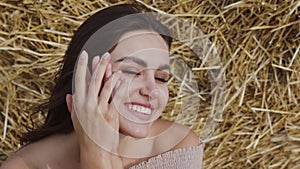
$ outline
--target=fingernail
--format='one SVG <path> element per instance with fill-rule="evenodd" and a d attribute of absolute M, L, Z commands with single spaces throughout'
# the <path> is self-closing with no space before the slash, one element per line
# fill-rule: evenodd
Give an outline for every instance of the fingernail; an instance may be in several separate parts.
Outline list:
<path fill-rule="evenodd" d="M 100 57 L 98 55 L 94 57 L 93 62 L 96 63 L 98 62 Z"/>
<path fill-rule="evenodd" d="M 84 52 L 83 50 L 80 56 L 80 59 L 85 59 L 87 55 L 87 53 L 84 49 Z"/>
<path fill-rule="evenodd" d="M 110 55 L 108 52 L 105 52 L 103 55 L 104 60 L 105 59 L 108 59 Z"/>

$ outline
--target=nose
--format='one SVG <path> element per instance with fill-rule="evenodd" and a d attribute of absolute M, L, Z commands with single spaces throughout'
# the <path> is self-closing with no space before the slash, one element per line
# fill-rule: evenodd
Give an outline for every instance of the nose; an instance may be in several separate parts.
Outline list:
<path fill-rule="evenodd" d="M 141 85 L 142 85 L 140 89 L 139 90 L 141 95 L 144 96 L 151 98 L 155 98 L 158 94 L 159 92 L 159 88 L 158 88 L 154 77 L 147 77 L 147 78 L 145 77 Z"/>

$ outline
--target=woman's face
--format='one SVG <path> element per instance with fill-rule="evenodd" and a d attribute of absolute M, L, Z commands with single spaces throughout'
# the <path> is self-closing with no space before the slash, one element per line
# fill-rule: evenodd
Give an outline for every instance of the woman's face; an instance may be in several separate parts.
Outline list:
<path fill-rule="evenodd" d="M 169 50 L 167 45 L 161 36 L 157 33 L 145 30 L 141 30 L 137 31 L 126 32 L 120 39 L 117 45 L 111 53 L 111 63 L 113 72 L 121 70 L 122 74 L 122 80 L 127 79 L 128 82 L 125 96 L 121 98 L 113 98 L 116 99 L 121 99 L 121 105 L 115 105 L 119 113 L 120 130 L 123 134 L 138 138 L 148 137 L 147 136 L 152 123 L 155 120 L 160 116 L 166 105 L 168 100 L 168 93 L 167 82 L 169 75 Z"/>

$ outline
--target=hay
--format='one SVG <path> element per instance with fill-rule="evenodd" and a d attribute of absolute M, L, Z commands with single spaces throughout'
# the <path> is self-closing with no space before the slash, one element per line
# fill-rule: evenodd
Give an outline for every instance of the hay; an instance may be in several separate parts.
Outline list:
<path fill-rule="evenodd" d="M 205 151 L 204 168 L 300 168 L 300 109 L 298 105 L 300 101 L 300 68 L 299 64 L 300 46 L 300 1 L 229 1 L 206 0 L 198 1 L 143 1 L 137 0 L 129 2 L 139 3 L 159 13 L 166 13 L 186 18 L 200 28 L 217 48 L 223 65 L 222 71 L 226 74 L 225 102 L 223 119 L 213 135 L 206 144 Z M 16 150 L 20 145 L 18 140 L 20 133 L 26 131 L 25 126 L 33 127 L 41 123 L 45 119 L 43 114 L 32 116 L 31 106 L 40 104 L 48 98 L 55 74 L 59 68 L 65 51 L 74 31 L 87 17 L 102 8 L 110 5 L 128 2 L 124 0 L 107 1 L 65 0 L 61 2 L 41 0 L 37 1 L 30 0 L 18 1 L 5 0 L 0 2 L 0 129 L 1 133 L 0 163 Z M 174 52 L 184 56 L 183 60 L 192 68 L 200 91 L 198 95 L 202 97 L 199 107 L 199 115 L 197 121 L 193 121 L 193 129 L 200 135 L 211 109 L 210 94 L 212 90 L 208 83 L 208 68 L 202 66 L 202 61 L 196 58 L 190 51 L 186 51 L 180 44 L 174 44 Z M 171 101 L 163 118 L 173 120 L 181 101 L 177 94 L 180 89 L 171 85 L 170 92 Z"/>

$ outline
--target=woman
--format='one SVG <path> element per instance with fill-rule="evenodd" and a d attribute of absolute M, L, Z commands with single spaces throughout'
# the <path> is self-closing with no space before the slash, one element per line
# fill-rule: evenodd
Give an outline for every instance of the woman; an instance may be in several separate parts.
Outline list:
<path fill-rule="evenodd" d="M 141 9 L 134 5 L 118 5 L 101 10 L 92 16 L 82 24 L 75 34 L 64 57 L 64 62 L 51 97 L 47 106 L 48 110 L 47 119 L 42 127 L 29 133 L 23 137 L 21 141 L 29 143 L 14 154 L 2 165 L 0 169 L 21 169 L 44 168 L 51 169 L 102 168 L 106 169 L 141 168 L 201 168 L 203 147 L 199 140 L 198 136 L 187 127 L 172 123 L 158 118 L 166 106 L 168 99 L 167 81 L 169 76 L 169 50 L 171 42 L 167 28 L 151 17 L 144 15 L 140 15 Z"/>

